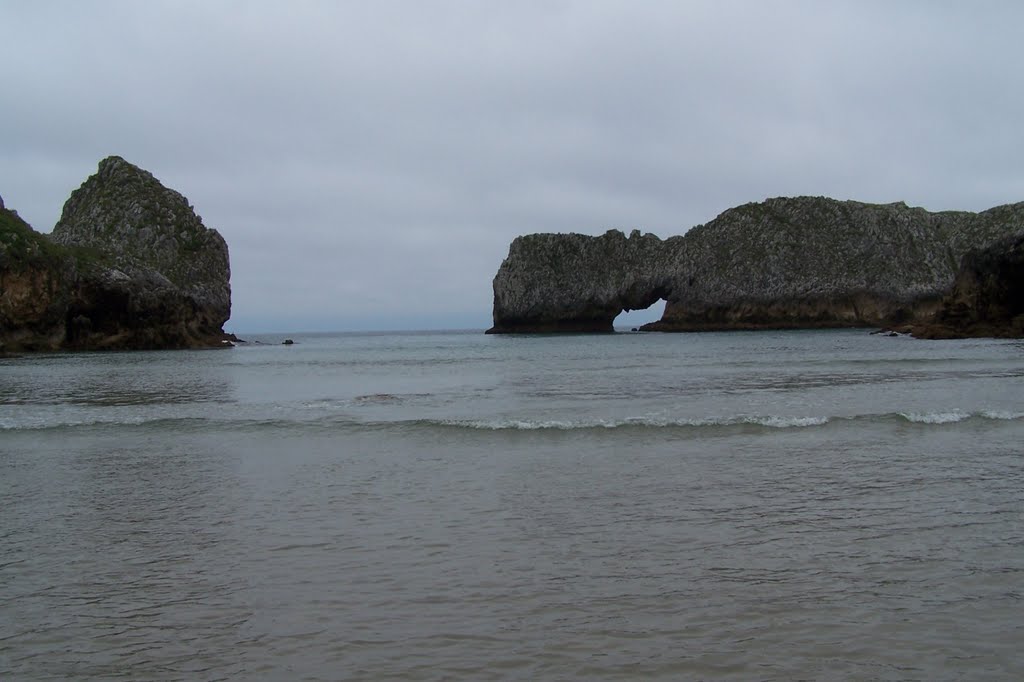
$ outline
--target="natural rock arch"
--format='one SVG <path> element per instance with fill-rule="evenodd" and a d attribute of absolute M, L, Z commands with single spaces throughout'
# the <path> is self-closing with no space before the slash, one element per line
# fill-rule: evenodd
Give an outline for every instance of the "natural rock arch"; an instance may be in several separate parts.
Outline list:
<path fill-rule="evenodd" d="M 494 300 L 492 333 L 575 332 L 612 332 L 615 317 L 623 310 L 646 308 L 662 297 L 667 301 L 662 319 L 642 328 L 660 331 L 862 326 L 879 326 L 910 322 L 931 316 L 951 286 L 961 258 L 968 250 L 1024 230 L 1024 202 L 980 212 L 932 212 L 898 203 L 881 205 L 816 197 L 773 198 L 727 210 L 711 222 L 666 240 L 634 230 L 628 237 L 616 229 L 597 237 L 575 234 L 532 234 L 515 239 L 493 282 Z"/>
<path fill-rule="evenodd" d="M 643 235 L 636 229 L 628 237 L 618 230 L 610 230 L 600 237 L 577 234 L 538 234 L 519 237 L 511 245 L 509 255 L 494 281 L 495 302 L 494 325 L 488 333 L 531 332 L 612 332 L 615 318 L 623 311 L 647 308 L 660 299 L 668 299 L 671 292 L 661 261 L 665 252 L 663 241 L 652 234 Z"/>

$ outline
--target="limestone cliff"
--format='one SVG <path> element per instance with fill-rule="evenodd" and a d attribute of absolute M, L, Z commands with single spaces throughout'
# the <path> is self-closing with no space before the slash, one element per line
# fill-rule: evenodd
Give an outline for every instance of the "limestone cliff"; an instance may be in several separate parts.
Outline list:
<path fill-rule="evenodd" d="M 216 231 L 206 228 L 183 196 L 165 187 L 149 173 L 115 156 L 101 161 L 97 172 L 70 196 L 49 241 L 21 222 L 18 233 L 38 254 L 0 264 L 0 343 L 8 349 L 120 349 L 179 348 L 221 345 L 224 335 L 222 327 L 230 314 L 229 260 L 226 243 Z"/>
<path fill-rule="evenodd" d="M 998 241 L 984 249 L 970 252 L 964 257 L 952 290 L 943 300 L 933 319 L 911 329 L 916 337 L 930 338 L 999 337 L 1024 338 L 1024 232 Z"/>
<path fill-rule="evenodd" d="M 922 318 L 932 313 L 952 283 L 960 258 L 969 249 L 1024 228 L 1024 203 L 1000 207 L 982 213 L 954 212 L 933 213 L 901 203 L 880 205 L 815 197 L 770 199 L 733 208 L 682 236 L 663 240 L 635 233 L 630 239 L 614 231 L 597 238 L 578 235 L 532 235 L 515 239 L 494 280 L 494 332 L 578 331 L 611 331 L 614 318 L 621 310 L 643 307 L 661 297 L 667 301 L 663 318 L 643 329 L 669 331 L 803 327 L 879 326 Z"/>

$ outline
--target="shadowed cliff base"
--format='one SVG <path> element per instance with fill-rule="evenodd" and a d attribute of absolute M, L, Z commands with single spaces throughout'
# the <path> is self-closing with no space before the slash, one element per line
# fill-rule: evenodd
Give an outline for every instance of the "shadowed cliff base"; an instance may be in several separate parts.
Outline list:
<path fill-rule="evenodd" d="M 108 157 L 67 201 L 51 236 L 35 232 L 15 212 L 0 207 L 0 351 L 194 348 L 226 346 L 230 337 L 222 329 L 230 314 L 230 274 L 227 245 L 216 231 L 206 228 L 183 195 L 167 188 L 147 172 L 118 157 Z"/>
<path fill-rule="evenodd" d="M 939 339 L 980 337 L 1024 338 L 1024 233 L 1000 240 L 986 248 L 968 253 L 964 258 L 952 289 L 942 301 L 934 316 L 924 323 L 912 326 L 909 331 L 918 338 Z"/>
<path fill-rule="evenodd" d="M 611 333 L 615 331 L 612 323 L 614 318 L 601 317 L 589 319 L 581 318 L 562 320 L 506 320 L 503 327 L 496 326 L 486 330 L 486 334 L 519 333 L 546 334 L 585 333 Z"/>
<path fill-rule="evenodd" d="M 696 311 L 668 305 L 662 319 L 642 326 L 640 330 L 673 332 L 702 331 L 838 328 L 878 327 L 877 320 L 888 320 L 889 325 L 903 324 L 915 319 L 923 319 L 935 313 L 940 301 L 939 296 L 925 296 L 913 301 L 888 300 L 875 295 L 865 293 L 846 297 L 753 301 L 731 306 L 713 307 Z"/>
<path fill-rule="evenodd" d="M 914 323 L 931 318 L 951 286 L 961 259 L 967 251 L 1024 230 L 1024 203 L 1002 206 L 979 213 L 952 211 L 935 213 L 898 203 L 882 205 L 815 197 L 775 198 L 727 210 L 711 222 L 666 240 L 634 230 L 629 237 L 614 229 L 596 237 L 574 234 L 536 234 L 517 237 L 494 279 L 493 327 L 487 333 L 611 332 L 614 319 L 621 311 L 645 308 L 662 297 L 667 301 L 662 319 L 642 326 L 644 331 L 698 331 L 889 326 Z"/>

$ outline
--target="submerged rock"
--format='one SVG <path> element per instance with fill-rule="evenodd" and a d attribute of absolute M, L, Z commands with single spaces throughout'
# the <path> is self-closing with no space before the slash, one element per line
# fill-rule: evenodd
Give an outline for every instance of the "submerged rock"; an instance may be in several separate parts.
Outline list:
<path fill-rule="evenodd" d="M 5 234 L 17 234 L 20 242 L 31 246 L 26 256 L 0 263 L 0 341 L 12 349 L 136 349 L 222 346 L 225 336 L 222 327 L 230 315 L 230 274 L 227 245 L 217 231 L 206 228 L 182 195 L 165 187 L 149 173 L 116 156 L 101 161 L 97 172 L 70 196 L 49 240 L 22 223 L 12 229 L 12 212 L 4 210 Z"/>
<path fill-rule="evenodd" d="M 954 212 L 933 213 L 901 203 L 881 205 L 814 197 L 770 199 L 733 208 L 682 236 L 662 240 L 634 231 L 630 238 L 615 230 L 597 238 L 580 235 L 530 235 L 515 239 L 494 280 L 493 333 L 551 331 L 611 331 L 615 316 L 621 311 L 646 307 L 661 298 L 667 301 L 662 320 L 641 327 L 647 331 L 668 331 L 893 325 L 929 316 L 951 286 L 960 258 L 968 249 L 1024 228 L 1024 203 L 995 208 L 982 213 Z"/>

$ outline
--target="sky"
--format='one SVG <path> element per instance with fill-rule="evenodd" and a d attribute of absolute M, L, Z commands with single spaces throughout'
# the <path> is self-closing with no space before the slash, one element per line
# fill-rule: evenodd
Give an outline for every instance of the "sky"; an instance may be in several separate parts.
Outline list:
<path fill-rule="evenodd" d="M 612 228 L 676 236 L 736 205 L 776 196 L 818 195 L 880 203 L 900 201 L 934 210 L 979 210 L 1024 199 L 1024 51 L 1020 47 L 1024 2 L 712 0 L 324 1 L 0 0 L 0 103 L 0 197 L 40 232 L 50 232 L 67 198 L 109 154 L 123 156 L 187 197 L 208 227 L 217 229 L 230 245 L 233 309 L 229 332 L 485 328 L 491 323 L 492 280 L 515 236 L 535 232 L 601 233 Z"/>

